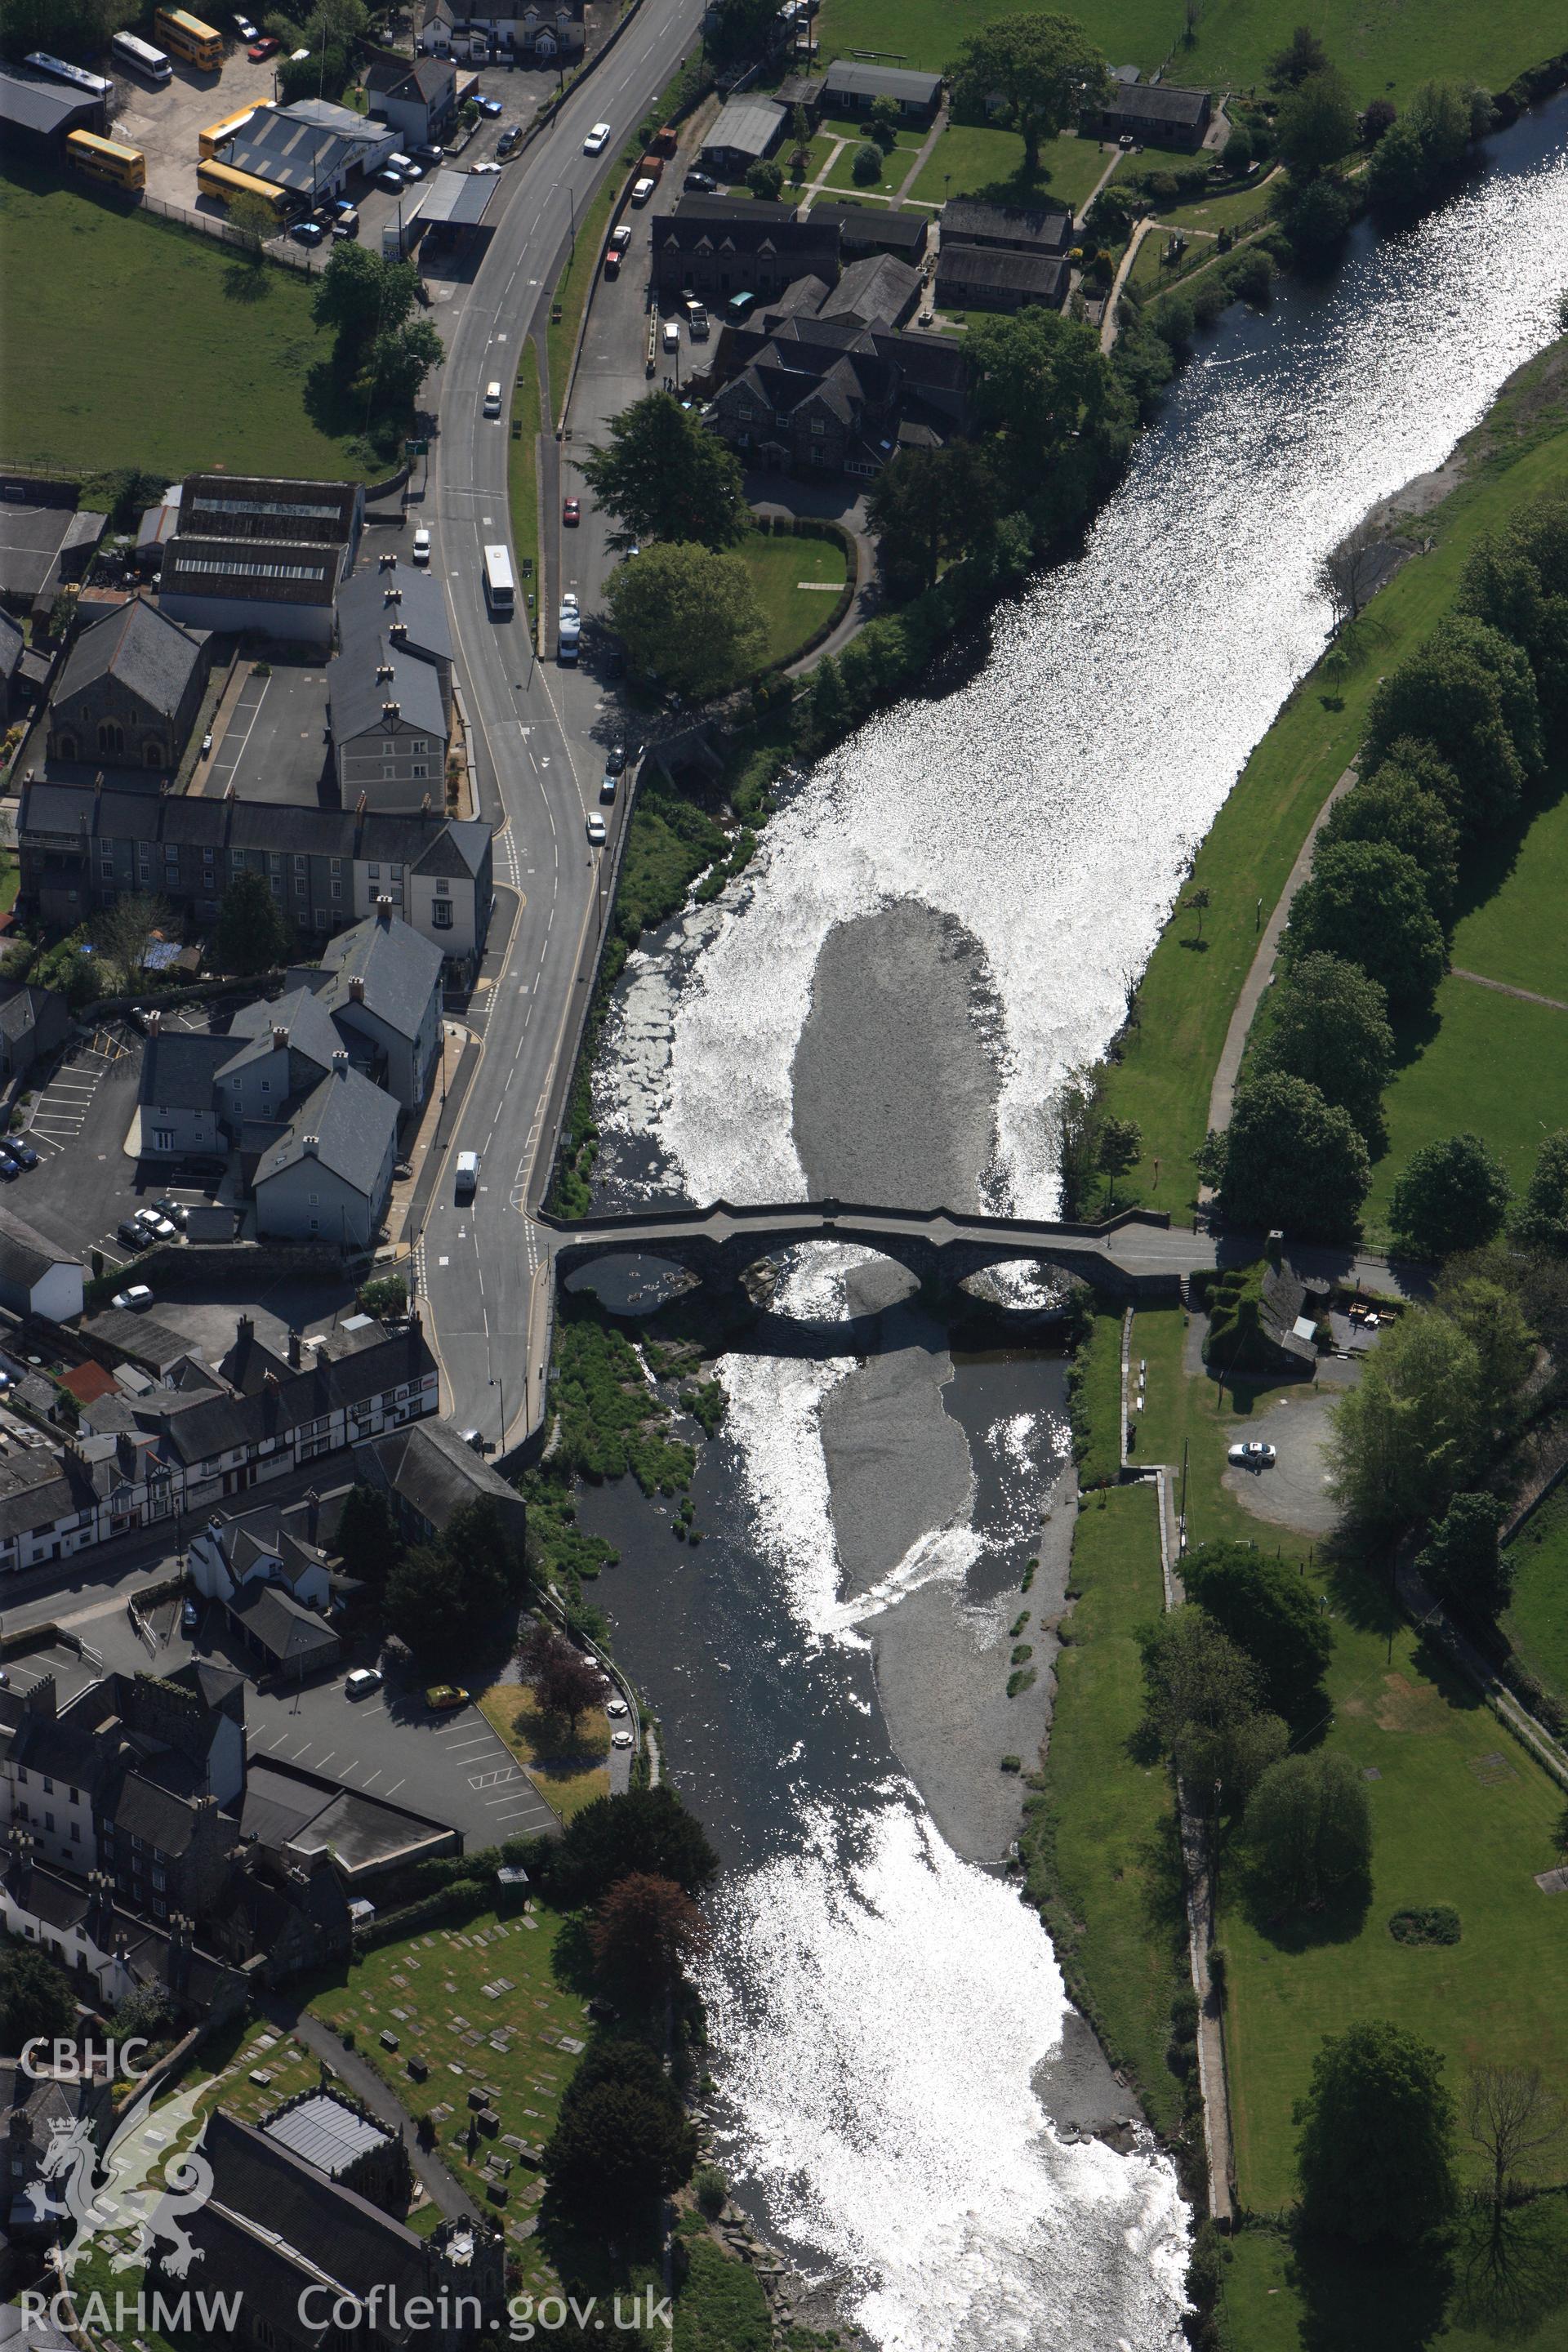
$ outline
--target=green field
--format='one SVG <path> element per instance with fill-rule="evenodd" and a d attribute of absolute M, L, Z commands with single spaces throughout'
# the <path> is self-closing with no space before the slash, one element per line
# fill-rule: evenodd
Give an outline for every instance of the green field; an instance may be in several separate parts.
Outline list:
<path fill-rule="evenodd" d="M 1436 0 L 1368 7 L 1363 0 L 1312 0 L 1291 15 L 1272 0 L 1207 0 L 1192 48 L 1181 47 L 1184 14 L 1177 0 L 1078 0 L 1070 11 L 1115 65 L 1136 62 L 1147 76 L 1169 60 L 1167 80 L 1238 90 L 1265 83 L 1268 60 L 1300 18 L 1317 30 L 1362 101 L 1388 89 L 1398 100 L 1433 75 L 1454 75 L 1500 89 L 1525 68 L 1559 54 L 1563 41 L 1562 12 L 1552 0 L 1500 0 L 1488 10 L 1475 10 L 1463 0 Z M 887 60 L 933 68 L 947 65 L 968 37 L 998 16 L 1016 12 L 1013 0 L 824 0 L 817 28 L 823 59 L 858 49 L 881 51 Z"/>
<path fill-rule="evenodd" d="M 768 631 L 768 646 L 764 666 L 791 659 L 836 610 L 836 599 L 822 587 L 802 589 L 802 582 L 830 583 L 841 590 L 847 576 L 846 554 L 837 542 L 811 537 L 777 536 L 756 532 L 748 534 L 733 551 L 746 565 L 761 602 Z"/>
<path fill-rule="evenodd" d="M 1173 1995 L 1185 1979 L 1179 1865 L 1173 1865 L 1173 1818 L 1169 1779 L 1161 1764 L 1135 1761 L 1128 1748 L 1143 1714 L 1142 1678 L 1136 1629 L 1162 1613 L 1163 1595 L 1155 1490 L 1140 1485 L 1092 1496 L 1078 1516 L 1073 1540 L 1071 1583 L 1081 1594 L 1068 1621 L 1068 1639 L 1057 1662 L 1058 1686 L 1046 1767 L 1044 1803 L 1032 1810 L 1024 1842 L 1037 1891 L 1043 1891 L 1058 1959 L 1079 1978 L 1094 2008 L 1094 2023 L 1114 2063 L 1130 2066 L 1152 2122 L 1169 2129 L 1180 2116 L 1182 2089 L 1165 2063 Z"/>
<path fill-rule="evenodd" d="M 1454 966 L 1568 1003 L 1568 932 L 1562 915 L 1568 899 L 1568 790 L 1533 818 L 1492 893 L 1456 925 L 1451 959 Z"/>
<path fill-rule="evenodd" d="M 348 411 L 326 373 L 333 340 L 311 321 L 312 279 L 290 268 L 237 262 L 224 245 L 72 186 L 53 184 L 47 173 L 10 163 L 0 184 L 0 458 L 76 475 L 135 466 L 171 478 L 201 469 L 349 479 L 380 465 L 355 438 L 363 410 Z"/>
<path fill-rule="evenodd" d="M 1564 1697 L 1568 1699 L 1568 1490 L 1561 1487 L 1534 1512 L 1508 1550 L 1515 1579 L 1514 1600 L 1502 1622 L 1524 1664 Z"/>
<path fill-rule="evenodd" d="M 952 196 L 993 189 L 1005 190 L 1013 201 L 1049 199 L 1078 211 L 1083 205 L 1111 156 L 1095 141 L 1066 135 L 1042 144 L 1040 172 L 1034 182 L 1022 181 L 1023 141 L 1013 131 L 955 123 L 945 130 L 910 190 L 910 198 L 939 205 Z"/>
<path fill-rule="evenodd" d="M 1144 1154 L 1127 1182 L 1131 1197 L 1188 1217 L 1197 1184 L 1191 1160 L 1206 1129 L 1209 1092 L 1236 999 L 1257 950 L 1259 898 L 1265 915 L 1273 908 L 1312 821 L 1363 739 L 1366 707 L 1377 680 L 1421 640 L 1450 607 L 1463 561 L 1477 539 L 1500 526 L 1518 507 L 1560 489 L 1568 476 L 1568 442 L 1562 384 L 1549 375 L 1561 348 L 1555 346 L 1521 372 L 1465 446 L 1471 474 L 1420 526 L 1435 540 L 1434 552 L 1405 563 L 1368 611 L 1358 644 L 1331 651 L 1294 693 L 1248 761 L 1198 853 L 1187 889 L 1201 885 L 1212 893 L 1201 952 L 1194 948 L 1194 919 L 1178 912 L 1165 928 L 1141 983 L 1141 1024 L 1125 1042 L 1122 1059 L 1105 1074 L 1108 1107 L 1141 1123 Z M 1324 695 L 1343 700 L 1337 711 L 1324 707 Z M 1157 1186 L 1152 1163 L 1156 1154 L 1162 1162 Z M 1413 1107 L 1405 1131 L 1418 1124 Z"/>

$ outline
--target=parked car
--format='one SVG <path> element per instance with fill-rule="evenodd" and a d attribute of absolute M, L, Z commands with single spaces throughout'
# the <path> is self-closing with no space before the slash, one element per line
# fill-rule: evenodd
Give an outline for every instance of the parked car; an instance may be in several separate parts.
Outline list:
<path fill-rule="evenodd" d="M 153 1208 L 145 1208 L 136 1213 L 135 1222 L 158 1241 L 168 1241 L 177 1238 L 177 1229 L 171 1220 Z"/>
<path fill-rule="evenodd" d="M 153 1303 L 153 1294 L 152 1288 L 144 1284 L 138 1284 L 114 1295 L 111 1299 L 111 1306 L 120 1310 L 137 1311 L 144 1309 Z"/>
<path fill-rule="evenodd" d="M 615 803 L 618 786 L 618 777 L 606 771 L 602 777 L 600 791 L 600 798 L 603 803 Z"/>
<path fill-rule="evenodd" d="M 133 1219 L 128 1218 L 121 1221 L 116 1229 L 117 1238 L 123 1247 L 138 1253 L 153 1247 L 154 1236 Z"/>
<path fill-rule="evenodd" d="M 709 315 L 704 306 L 699 301 L 689 309 L 688 319 L 689 332 L 694 341 L 707 340 L 710 333 L 710 323 Z"/>
<path fill-rule="evenodd" d="M 421 527 L 416 530 L 412 550 L 412 561 L 416 564 L 429 564 L 431 550 L 431 534 L 428 527 Z"/>
<path fill-rule="evenodd" d="M 426 1703 L 433 1710 L 441 1712 L 457 1710 L 468 1703 L 469 1694 L 464 1686 L 446 1684 L 440 1684 L 427 1688 L 425 1694 Z"/>
<path fill-rule="evenodd" d="M 182 1605 L 182 1627 L 184 1633 L 191 1634 L 198 1630 L 200 1622 L 200 1605 L 195 1597 L 187 1596 Z"/>
<path fill-rule="evenodd" d="M 679 352 L 679 328 L 678 320 L 671 318 L 664 320 L 661 341 L 664 351 L 668 353 Z"/>
<path fill-rule="evenodd" d="M 39 1165 L 39 1156 L 36 1150 L 21 1137 L 6 1138 L 5 1148 L 26 1171 L 35 1169 Z"/>
<path fill-rule="evenodd" d="M 326 233 L 319 223 L 312 219 L 300 219 L 292 225 L 288 233 L 292 241 L 311 248 L 320 246 L 323 241 Z"/>
<path fill-rule="evenodd" d="M 375 174 L 375 184 L 384 191 L 393 194 L 400 193 L 404 185 L 403 175 L 388 166 Z"/>
<path fill-rule="evenodd" d="M 240 40 L 247 43 L 257 42 L 259 37 L 258 30 L 245 15 L 236 13 L 232 19 Z"/>
<path fill-rule="evenodd" d="M 489 118 L 496 118 L 500 116 L 504 110 L 501 101 L 492 97 L 481 95 L 476 100 L 481 114 Z"/>
<path fill-rule="evenodd" d="M 1234 1444 L 1227 1449 L 1227 1461 L 1233 1465 L 1257 1469 L 1273 1466 L 1277 1461 L 1277 1451 L 1273 1445 L 1266 1442 L 1254 1440 Z"/>
<path fill-rule="evenodd" d="M 428 168 L 438 168 L 445 159 L 443 148 L 434 143 L 428 142 L 416 145 L 409 151 L 416 161 Z"/>
<path fill-rule="evenodd" d="M 17 1181 L 22 1172 L 19 1163 L 7 1156 L 0 1155 L 0 1182 L 8 1182 Z"/>
<path fill-rule="evenodd" d="M 581 520 L 581 500 L 575 497 L 569 497 L 564 499 L 563 509 L 563 524 L 568 527 L 577 526 Z"/>
<path fill-rule="evenodd" d="M 607 842 L 607 830 L 604 819 L 596 813 L 590 813 L 586 819 L 586 834 L 589 844 L 595 846 L 602 846 Z"/>
<path fill-rule="evenodd" d="M 360 217 L 357 210 L 351 205 L 342 202 L 333 206 L 331 223 L 331 233 L 335 239 L 356 239 L 360 233 Z"/>
<path fill-rule="evenodd" d="M 181 1231 L 185 1230 L 188 1220 L 188 1211 L 185 1205 L 167 1195 L 157 1200 L 154 1205 L 159 1213 L 169 1220 Z"/>
<path fill-rule="evenodd" d="M 604 263 L 604 273 L 606 279 L 613 280 L 619 278 L 623 249 L 612 244 L 605 253 Z"/>
<path fill-rule="evenodd" d="M 651 177 L 645 176 L 635 182 L 630 194 L 631 204 L 636 207 L 642 207 L 647 203 L 654 190 L 655 183 Z"/>
<path fill-rule="evenodd" d="M 599 122 L 593 126 L 582 143 L 584 154 L 595 155 L 603 152 L 611 138 L 611 126 L 605 122 Z"/>
<path fill-rule="evenodd" d="M 612 231 L 609 242 L 612 250 L 623 256 L 631 243 L 632 232 L 630 226 L 623 223 L 619 225 Z"/>
<path fill-rule="evenodd" d="M 279 52 L 282 47 L 281 41 L 276 37 L 265 36 L 252 44 L 247 50 L 247 57 L 251 62 L 264 62 Z"/>
<path fill-rule="evenodd" d="M 469 168 L 469 176 L 499 175 L 501 166 L 491 159 L 474 163 Z"/>
<path fill-rule="evenodd" d="M 345 1677 L 344 1694 L 352 1699 L 357 1699 L 367 1696 L 383 1685 L 384 1677 L 381 1670 L 374 1667 L 362 1667 L 352 1670 Z"/>
<path fill-rule="evenodd" d="M 758 297 L 753 291 L 743 289 L 731 297 L 726 306 L 726 314 L 731 323 L 738 324 L 742 322 L 755 305 Z"/>
<path fill-rule="evenodd" d="M 617 779 L 624 772 L 627 763 L 627 754 L 625 746 L 616 743 L 606 754 L 605 765 L 606 774 Z"/>
<path fill-rule="evenodd" d="M 686 192 L 700 193 L 717 193 L 719 184 L 716 179 L 702 171 L 694 169 L 686 173 L 683 182 L 683 188 Z"/>
<path fill-rule="evenodd" d="M 502 131 L 498 141 L 496 153 L 498 157 L 510 156 L 521 142 L 522 131 L 520 125 L 510 125 Z"/>

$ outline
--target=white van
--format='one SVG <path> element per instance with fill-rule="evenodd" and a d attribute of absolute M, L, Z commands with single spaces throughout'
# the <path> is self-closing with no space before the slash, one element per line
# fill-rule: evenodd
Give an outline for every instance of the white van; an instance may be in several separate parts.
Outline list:
<path fill-rule="evenodd" d="M 483 413 L 486 417 L 499 418 L 501 407 L 501 383 L 498 381 L 493 381 L 486 386 L 484 397 Z"/>
<path fill-rule="evenodd" d="M 474 1152 L 465 1151 L 458 1154 L 456 1171 L 456 1196 L 459 1200 L 474 1197 L 479 1167 L 479 1155 Z"/>

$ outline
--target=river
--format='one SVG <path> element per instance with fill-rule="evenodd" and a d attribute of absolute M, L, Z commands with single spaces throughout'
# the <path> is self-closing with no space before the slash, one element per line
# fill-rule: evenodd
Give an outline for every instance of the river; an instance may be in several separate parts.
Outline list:
<path fill-rule="evenodd" d="M 1568 248 L 1568 106 L 1558 100 L 1493 142 L 1486 172 L 1440 214 L 1392 238 L 1359 228 L 1331 280 L 1281 286 L 1267 315 L 1234 311 L 1198 347 L 1077 562 L 1052 571 L 1000 616 L 985 669 L 940 703 L 910 702 L 871 722 L 789 793 L 744 877 L 633 956 L 596 1073 L 604 1199 L 777 1200 L 814 1193 L 1049 1213 L 1056 1190 L 1039 1107 L 1067 1067 L 1101 1050 L 1213 816 L 1285 697 L 1322 649 L 1328 614 L 1312 582 L 1317 561 L 1368 509 L 1440 464 L 1513 370 L 1552 336 Z M 699 1475 L 700 1552 L 657 1537 L 658 1517 L 626 1494 L 591 1496 L 584 1518 L 619 1530 L 628 1562 L 604 1583 L 624 1653 L 668 1727 L 673 1772 L 713 1825 L 726 1861 L 708 1983 L 726 2156 L 743 2200 L 884 2352 L 1148 2352 L 1176 2344 L 1187 2219 L 1167 2164 L 1060 2129 L 1082 2115 L 1059 2081 L 1075 2033 L 1047 1939 L 995 1865 L 1017 1807 L 995 1759 L 1044 1728 L 1044 1691 L 997 1713 L 1022 1554 L 1038 1551 L 1044 1614 L 1068 1529 L 1059 1369 L 1048 1357 L 969 1366 L 879 1265 L 806 1255 L 787 1269 L 785 1302 L 810 1315 L 839 1297 L 888 1307 L 876 1355 L 735 1353 L 721 1361 L 730 1414 Z"/>

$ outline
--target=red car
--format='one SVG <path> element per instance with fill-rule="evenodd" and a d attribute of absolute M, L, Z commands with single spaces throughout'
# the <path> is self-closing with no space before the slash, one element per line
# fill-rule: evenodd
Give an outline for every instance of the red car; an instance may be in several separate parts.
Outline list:
<path fill-rule="evenodd" d="M 268 36 L 258 40 L 247 50 L 247 57 L 251 62 L 264 62 L 278 52 L 283 45 L 279 37 Z"/>
<path fill-rule="evenodd" d="M 580 500 L 574 497 L 564 499 L 563 510 L 563 523 L 567 526 L 575 526 L 580 523 L 581 516 Z"/>

